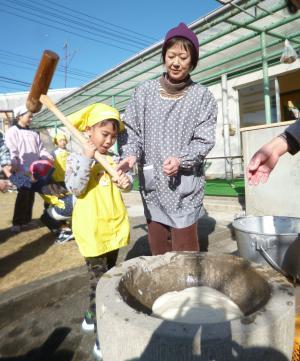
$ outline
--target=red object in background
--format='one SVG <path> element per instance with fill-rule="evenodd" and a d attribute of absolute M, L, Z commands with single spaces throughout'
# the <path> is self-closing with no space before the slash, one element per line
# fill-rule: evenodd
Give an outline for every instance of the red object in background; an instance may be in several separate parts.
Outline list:
<path fill-rule="evenodd" d="M 32 162 L 29 168 L 30 173 L 34 176 L 37 176 L 42 177 L 47 175 L 49 171 L 53 168 L 53 164 L 50 161 L 46 160 L 40 160 Z"/>

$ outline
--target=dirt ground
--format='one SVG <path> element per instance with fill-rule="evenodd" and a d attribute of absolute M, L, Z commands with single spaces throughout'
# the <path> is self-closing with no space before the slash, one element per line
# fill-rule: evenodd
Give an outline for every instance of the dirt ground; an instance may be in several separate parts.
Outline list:
<path fill-rule="evenodd" d="M 39 220 L 43 210 L 43 202 L 40 196 L 36 194 L 33 216 L 34 225 L 18 234 L 13 234 L 10 230 L 15 200 L 17 193 L 0 193 L 0 207 L 1 211 L 0 224 L 0 292 L 2 293 L 16 287 L 26 285 L 34 281 L 46 278 L 85 264 L 84 260 L 79 252 L 75 240 L 61 245 L 55 243 L 55 238 Z M 122 194 L 129 213 L 131 228 L 131 241 L 129 245 L 120 249 L 118 262 L 142 255 L 150 255 L 150 251 L 147 238 L 147 229 L 140 197 L 138 191 Z M 220 224 L 211 216 L 206 215 L 198 223 L 198 233 L 202 250 L 208 249 L 213 252 L 219 252 L 232 253 L 236 251 L 236 244 L 233 240 L 230 228 L 226 225 Z"/>
<path fill-rule="evenodd" d="M 49 276 L 59 272 L 83 265 L 84 261 L 78 250 L 75 242 L 71 241 L 62 245 L 55 244 L 55 237 L 40 223 L 39 218 L 42 213 L 43 207 L 43 202 L 40 196 L 36 195 L 33 214 L 34 224 L 30 229 L 27 229 L 18 234 L 13 234 L 10 230 L 12 217 L 16 195 L 15 192 L 2 194 L 0 191 L 0 207 L 1 211 L 0 224 L 0 292 L 3 292 L 26 283 Z"/>
<path fill-rule="evenodd" d="M 43 224 L 39 220 L 43 210 L 43 202 L 40 196 L 36 194 L 35 202 L 33 212 L 34 225 L 18 234 L 14 234 L 10 231 L 14 205 L 17 193 L 6 193 L 4 194 L 0 192 L 0 207 L 1 211 L 0 224 L 0 292 L 2 293 L 16 287 L 57 274 L 61 272 L 85 265 L 84 260 L 78 249 L 75 241 L 71 241 L 61 245 L 55 243 L 55 238 Z M 133 217 L 130 221 L 131 225 L 131 243 L 127 246 L 122 248 L 119 253 L 118 262 L 122 262 L 126 259 L 151 253 L 148 247 L 146 227 L 142 209 L 141 201 L 138 192 L 131 192 L 123 195 L 124 200 L 127 207 Z"/>

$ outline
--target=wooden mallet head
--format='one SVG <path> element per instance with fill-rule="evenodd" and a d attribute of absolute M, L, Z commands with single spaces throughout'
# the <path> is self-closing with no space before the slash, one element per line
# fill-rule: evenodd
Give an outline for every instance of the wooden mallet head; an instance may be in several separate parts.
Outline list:
<path fill-rule="evenodd" d="M 46 95 L 59 58 L 57 54 L 51 51 L 47 50 L 43 54 L 43 55 L 37 71 L 35 75 L 29 95 L 26 104 L 28 111 L 34 113 L 39 112 L 43 104 L 44 105 L 57 116 L 68 130 L 82 143 L 86 143 L 86 139 L 80 131 L 74 127 L 64 115 L 56 106 L 48 96 Z M 95 158 L 111 176 L 117 179 L 119 178 L 118 174 L 111 164 L 106 160 L 105 156 L 96 151 L 95 154 Z"/>
<path fill-rule="evenodd" d="M 40 96 L 43 94 L 47 94 L 55 69 L 59 59 L 59 56 L 54 52 L 46 49 L 43 53 L 39 66 L 37 70 L 26 102 L 26 106 L 28 110 L 32 113 L 36 113 L 41 110 L 42 104 L 40 101 Z"/>

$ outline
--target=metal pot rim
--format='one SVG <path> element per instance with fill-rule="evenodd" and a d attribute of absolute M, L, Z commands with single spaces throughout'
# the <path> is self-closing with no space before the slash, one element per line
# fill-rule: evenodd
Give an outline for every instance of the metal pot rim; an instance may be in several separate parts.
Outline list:
<path fill-rule="evenodd" d="M 235 229 L 245 233 L 249 233 L 262 236 L 294 236 L 298 234 L 297 232 L 291 233 L 264 233 L 253 231 L 247 230 L 238 225 L 238 220 L 248 219 L 252 218 L 253 219 L 272 218 L 292 219 L 297 220 L 300 224 L 300 219 L 299 217 L 279 216 L 273 216 L 269 215 L 263 216 L 257 216 L 247 215 L 249 216 L 244 216 L 236 218 L 232 223 L 232 225 Z"/>

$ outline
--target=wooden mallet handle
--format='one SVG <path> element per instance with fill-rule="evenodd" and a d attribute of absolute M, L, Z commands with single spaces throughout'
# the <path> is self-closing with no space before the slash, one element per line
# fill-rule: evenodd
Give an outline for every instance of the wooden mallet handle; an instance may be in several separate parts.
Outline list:
<path fill-rule="evenodd" d="M 56 115 L 56 116 L 74 136 L 77 139 L 83 144 L 86 142 L 86 139 L 80 131 L 71 124 L 65 115 L 61 112 L 47 95 L 43 94 L 42 94 L 39 99 L 41 103 L 47 107 L 52 113 Z M 96 150 L 94 157 L 112 177 L 116 179 L 118 178 L 117 172 L 116 171 L 107 160 L 104 155 L 101 154 L 97 151 Z"/>

